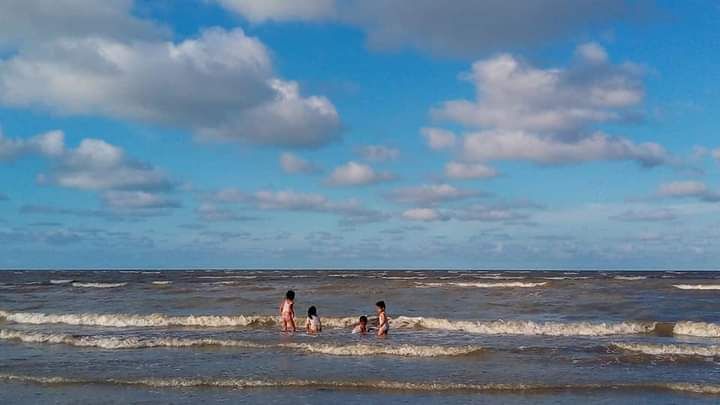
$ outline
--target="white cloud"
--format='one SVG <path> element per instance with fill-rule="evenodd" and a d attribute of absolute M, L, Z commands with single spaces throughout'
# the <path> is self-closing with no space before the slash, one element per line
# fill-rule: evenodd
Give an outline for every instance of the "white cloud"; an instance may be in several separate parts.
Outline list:
<path fill-rule="evenodd" d="M 23 43 L 65 37 L 102 36 L 116 38 L 149 38 L 168 35 L 166 30 L 149 21 L 144 21 L 132 16 L 133 0 L 4 0 L 0 14 L 0 44 Z"/>
<path fill-rule="evenodd" d="M 318 20 L 326 19 L 332 17 L 335 13 L 335 0 L 294 0 L 290 1 L 256 0 L 216 0 L 219 4 L 228 9 L 241 15 L 250 21 L 255 23 L 267 21 Z"/>
<path fill-rule="evenodd" d="M 147 209 L 170 208 L 179 207 L 179 203 L 163 195 L 144 191 L 117 191 L 111 190 L 103 193 L 102 198 L 105 205 L 110 208 L 119 210 L 136 209 Z"/>
<path fill-rule="evenodd" d="M 336 16 L 334 20 L 362 28 L 367 34 L 367 40 L 371 48 L 390 49 L 410 47 L 436 54 L 458 56 L 475 56 L 493 50 L 521 47 L 538 44 L 573 33 L 584 32 L 590 27 L 613 20 L 639 15 L 650 8 L 645 5 L 632 5 L 622 0 L 609 0 L 601 2 L 590 0 L 558 0 L 550 7 L 542 2 L 530 2 L 519 0 L 456 0 L 439 4 L 434 0 L 344 0 L 340 2 L 329 0 L 275 1 L 255 0 L 216 0 L 226 8 L 243 16 L 252 22 L 297 20 L 304 21 L 322 21 Z"/>
<path fill-rule="evenodd" d="M 676 181 L 665 183 L 660 185 L 657 192 L 658 196 L 674 198 L 693 197 L 705 202 L 720 202 L 720 192 L 712 190 L 703 182 L 690 180 L 688 181 Z"/>
<path fill-rule="evenodd" d="M 359 149 L 359 153 L 364 159 L 372 161 L 381 161 L 394 160 L 399 156 L 400 152 L 398 149 L 381 145 L 367 145 Z"/>
<path fill-rule="evenodd" d="M 718 149 L 715 149 L 711 152 L 713 157 L 718 160 L 720 161 L 720 148 L 716 148 Z"/>
<path fill-rule="evenodd" d="M 322 170 L 316 165 L 294 154 L 288 152 L 281 154 L 280 159 L 280 164 L 282 168 L 286 173 L 293 174 L 303 173 L 304 174 L 310 174 L 318 172 Z"/>
<path fill-rule="evenodd" d="M 467 134 L 464 139 L 463 150 L 464 158 L 477 161 L 504 160 L 526 160 L 545 165 L 566 164 L 600 160 L 634 160 L 644 166 L 650 167 L 668 163 L 671 159 L 668 153 L 662 146 L 655 143 L 635 143 L 626 138 L 609 136 L 600 132 L 569 142 L 553 137 L 517 131 L 501 131 L 495 130 Z"/>
<path fill-rule="evenodd" d="M 455 179 L 475 179 L 496 177 L 499 173 L 493 168 L 481 163 L 466 163 L 454 161 L 446 163 L 445 170 L 445 174 L 448 178 Z"/>
<path fill-rule="evenodd" d="M 437 210 L 429 208 L 415 208 L 406 210 L 402 213 L 402 217 L 407 220 L 416 221 L 423 221 L 427 222 L 431 221 L 446 220 L 447 218 Z"/>
<path fill-rule="evenodd" d="M 474 197 L 481 196 L 482 193 L 472 190 L 459 189 L 449 184 L 435 184 L 433 185 L 423 185 L 416 187 L 409 187 L 396 189 L 388 193 L 387 197 L 397 202 L 408 203 L 423 205 L 441 203 L 439 202 L 454 201 Z"/>
<path fill-rule="evenodd" d="M 421 132 L 430 148 L 435 150 L 446 149 L 450 148 L 454 146 L 456 141 L 456 136 L 450 131 L 444 129 L 438 128 L 431 128 L 422 128 Z"/>
<path fill-rule="evenodd" d="M 376 172 L 372 167 L 358 162 L 351 161 L 335 168 L 327 180 L 327 184 L 335 186 L 354 186 L 372 184 L 393 179 L 393 177 L 390 173 L 382 172 Z"/>
<path fill-rule="evenodd" d="M 670 221 L 676 219 L 677 217 L 674 211 L 669 209 L 652 209 L 640 210 L 630 209 L 619 214 L 611 216 L 610 219 L 629 222 L 653 222 Z"/>
<path fill-rule="evenodd" d="M 433 111 L 434 116 L 471 126 L 484 128 L 491 127 L 508 130 L 520 130 L 539 133 L 564 134 L 575 134 L 593 123 L 623 120 L 634 114 L 630 109 L 641 102 L 644 96 L 639 67 L 631 64 L 611 65 L 606 58 L 601 60 L 593 53 L 605 52 L 596 44 L 580 46 L 578 53 L 579 60 L 566 69 L 551 68 L 545 69 L 535 68 L 507 54 L 474 63 L 468 78 L 476 87 L 477 101 L 461 100 L 448 101 Z"/>
<path fill-rule="evenodd" d="M 97 114 L 187 129 L 202 138 L 245 141 L 249 143 L 294 146 L 317 146 L 333 140 L 339 133 L 340 121 L 333 104 L 323 96 L 301 96 L 297 83 L 275 78 L 269 53 L 260 41 L 247 35 L 240 29 L 231 30 L 209 29 L 196 38 L 176 43 L 156 41 L 136 41 L 127 43 L 103 37 L 63 38 L 21 49 L 18 54 L 0 63 L 0 102 L 12 106 L 39 106 L 64 114 Z"/>

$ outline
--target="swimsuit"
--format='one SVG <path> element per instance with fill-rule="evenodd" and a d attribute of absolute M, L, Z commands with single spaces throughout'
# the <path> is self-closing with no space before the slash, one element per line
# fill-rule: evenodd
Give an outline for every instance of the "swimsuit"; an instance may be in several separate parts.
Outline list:
<path fill-rule="evenodd" d="M 291 307 L 292 309 L 292 303 L 291 303 L 286 300 L 285 300 L 282 307 L 281 316 L 284 321 L 287 321 L 292 320 L 292 312 Z"/>

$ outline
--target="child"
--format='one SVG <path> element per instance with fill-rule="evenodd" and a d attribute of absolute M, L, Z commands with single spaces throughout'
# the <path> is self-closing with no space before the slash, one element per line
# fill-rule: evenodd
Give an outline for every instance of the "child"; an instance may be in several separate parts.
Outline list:
<path fill-rule="evenodd" d="M 377 336 L 382 337 L 386 336 L 389 330 L 389 321 L 386 312 L 385 313 L 386 307 L 384 301 L 378 301 L 376 304 L 378 316 L 378 325 Z"/>
<path fill-rule="evenodd" d="M 288 290 L 285 297 L 280 306 L 281 323 L 283 332 L 287 332 L 290 331 L 294 333 L 296 330 L 296 326 L 294 320 L 295 313 L 294 312 L 294 302 L 295 294 L 293 290 Z"/>
<path fill-rule="evenodd" d="M 308 334 L 315 334 L 321 332 L 322 328 L 320 319 L 317 314 L 317 310 L 315 306 L 311 306 L 308 310 L 308 315 L 305 326 L 306 330 Z"/>
<path fill-rule="evenodd" d="M 363 335 L 367 333 L 368 331 L 367 322 L 368 320 L 366 316 L 360 316 L 359 321 L 359 322 L 354 328 L 352 331 L 353 335 L 358 333 Z"/>

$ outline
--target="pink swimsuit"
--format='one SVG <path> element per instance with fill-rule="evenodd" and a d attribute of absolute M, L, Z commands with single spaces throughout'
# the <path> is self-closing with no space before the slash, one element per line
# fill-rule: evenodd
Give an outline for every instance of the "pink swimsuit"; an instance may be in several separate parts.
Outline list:
<path fill-rule="evenodd" d="M 283 303 L 282 307 L 281 316 L 283 320 L 292 320 L 292 303 L 290 302 L 286 299 Z"/>

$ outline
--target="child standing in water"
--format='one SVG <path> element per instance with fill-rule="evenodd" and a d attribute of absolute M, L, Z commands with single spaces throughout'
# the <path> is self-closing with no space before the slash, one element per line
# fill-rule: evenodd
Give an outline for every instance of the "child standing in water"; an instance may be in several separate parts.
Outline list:
<path fill-rule="evenodd" d="M 306 330 L 308 334 L 315 334 L 321 332 L 322 328 L 320 319 L 317 314 L 317 310 L 315 306 L 311 306 L 308 310 L 308 315 L 305 326 Z"/>
<path fill-rule="evenodd" d="M 295 294 L 293 290 L 288 290 L 286 295 L 280 306 L 280 311 L 282 330 L 284 332 L 296 332 L 296 326 L 294 320 L 295 313 L 294 312 L 294 302 Z"/>
<path fill-rule="evenodd" d="M 386 307 L 384 301 L 378 301 L 376 304 L 378 316 L 378 325 L 377 336 L 382 337 L 386 336 L 389 330 L 389 321 L 386 312 Z"/>

